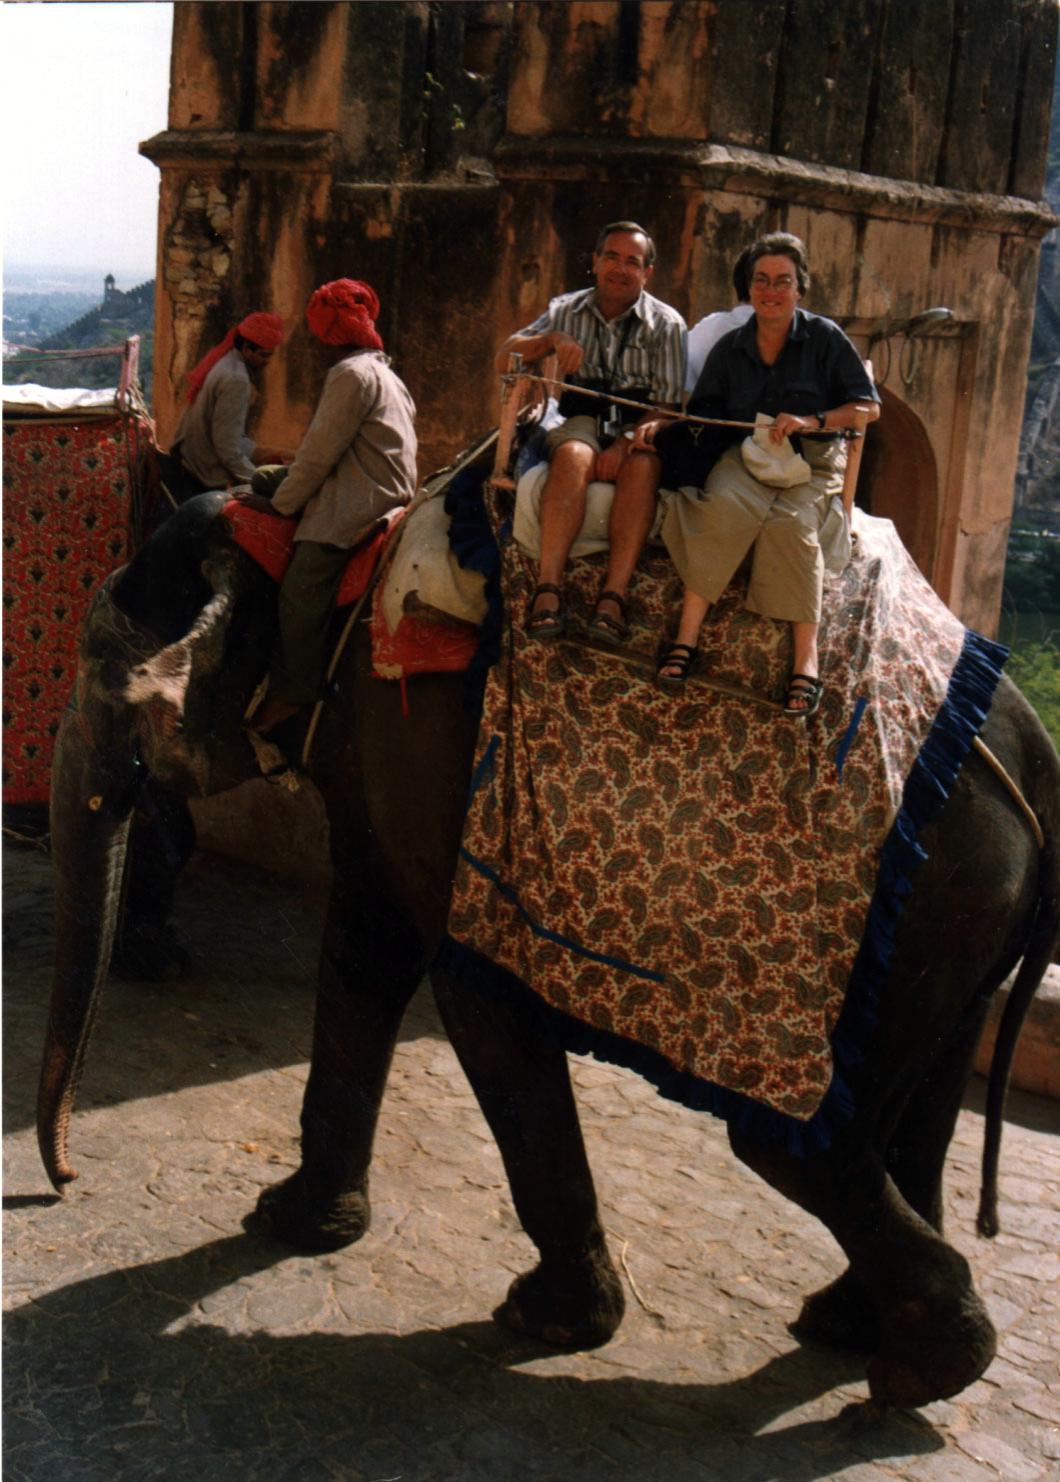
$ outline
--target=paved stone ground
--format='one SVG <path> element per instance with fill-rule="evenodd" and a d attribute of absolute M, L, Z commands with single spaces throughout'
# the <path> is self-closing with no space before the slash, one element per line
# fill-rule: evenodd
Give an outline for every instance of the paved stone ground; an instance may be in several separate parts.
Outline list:
<path fill-rule="evenodd" d="M 972 1088 L 951 1154 L 948 1203 L 952 1238 L 970 1258 L 1001 1335 L 1001 1353 L 986 1377 L 955 1400 L 905 1414 L 872 1408 L 857 1359 L 798 1345 L 785 1329 L 803 1293 L 837 1273 L 842 1261 L 826 1233 L 733 1161 L 720 1123 L 666 1104 L 632 1074 L 580 1060 L 575 1077 L 607 1224 L 631 1287 L 628 1316 L 616 1339 L 596 1353 L 559 1358 L 502 1334 L 488 1319 L 512 1275 L 530 1265 L 531 1247 L 517 1226 L 496 1152 L 425 994 L 411 1010 L 388 1089 L 374 1174 L 374 1228 L 362 1243 L 333 1257 L 300 1258 L 240 1227 L 259 1190 L 295 1165 L 297 1120 L 309 1038 L 317 911 L 290 886 L 218 857 L 197 855 L 180 899 L 179 922 L 194 956 L 194 975 L 175 987 L 111 983 L 88 1063 L 71 1145 L 82 1176 L 63 1202 L 50 1199 L 31 1130 L 31 1109 L 50 969 L 52 904 L 45 856 L 6 848 L 5 1479 L 319 1482 L 808 1482 L 812 1479 L 1029 1482 L 1060 1471 L 1059 1146 L 1056 1104 L 1017 1093 L 1004 1143 L 1003 1236 L 985 1244 L 972 1233 L 982 1126 L 980 1089 Z"/>

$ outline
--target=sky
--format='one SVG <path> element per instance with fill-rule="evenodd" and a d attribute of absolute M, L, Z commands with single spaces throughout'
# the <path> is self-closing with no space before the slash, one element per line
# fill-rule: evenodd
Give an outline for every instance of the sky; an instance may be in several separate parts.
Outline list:
<path fill-rule="evenodd" d="M 13 288 L 26 268 L 46 268 L 58 279 L 82 273 L 93 281 L 112 271 L 121 289 L 154 277 L 159 175 L 157 168 L 136 153 L 139 142 L 166 128 L 172 5 L 144 0 L 37 3 L 10 3 L 0 6 L 0 116 L 2 120 L 4 279 Z"/>

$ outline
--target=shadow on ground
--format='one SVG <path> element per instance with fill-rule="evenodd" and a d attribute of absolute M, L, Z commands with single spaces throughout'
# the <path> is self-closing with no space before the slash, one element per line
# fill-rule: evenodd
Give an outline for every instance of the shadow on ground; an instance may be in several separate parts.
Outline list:
<path fill-rule="evenodd" d="M 9 1315 L 6 1439 L 13 1478 L 74 1475 L 49 1468 L 49 1458 L 80 1456 L 79 1476 L 113 1476 L 116 1463 L 130 1468 L 121 1475 L 173 1479 L 230 1476 L 389 1478 L 574 1478 L 584 1482 L 715 1476 L 809 1482 L 877 1457 L 928 1453 L 944 1444 L 924 1419 L 853 1403 L 834 1419 L 773 1424 L 861 1371 L 859 1360 L 796 1347 L 729 1383 L 710 1385 L 628 1376 L 591 1379 L 533 1373 L 540 1352 L 483 1321 L 396 1334 L 233 1334 L 208 1320 L 227 1292 L 288 1258 L 261 1237 L 223 1238 L 171 1259 L 129 1267 L 59 1289 Z M 666 1453 L 665 1467 L 653 1457 L 653 1437 Z M 302 1458 L 285 1469 L 281 1457 Z"/>
<path fill-rule="evenodd" d="M 249 1075 L 264 1069 L 303 1064 L 309 1060 L 318 951 L 325 901 L 289 882 L 221 856 L 198 853 L 181 883 L 175 915 L 177 931 L 190 956 L 189 974 L 176 983 L 157 984 L 107 979 L 78 1102 L 80 1110 Z M 51 988 L 54 911 L 50 859 L 45 853 L 4 840 L 4 1119 L 8 1131 L 29 1125 Z M 402 1027 L 401 1040 L 444 1036 L 428 995 L 421 994 Z"/>

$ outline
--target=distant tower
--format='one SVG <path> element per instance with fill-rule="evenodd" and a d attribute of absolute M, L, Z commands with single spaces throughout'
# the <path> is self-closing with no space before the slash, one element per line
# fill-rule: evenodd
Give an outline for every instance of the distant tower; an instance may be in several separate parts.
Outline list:
<path fill-rule="evenodd" d="M 104 306 L 115 296 L 116 290 L 115 277 L 109 273 L 105 276 L 104 283 Z"/>

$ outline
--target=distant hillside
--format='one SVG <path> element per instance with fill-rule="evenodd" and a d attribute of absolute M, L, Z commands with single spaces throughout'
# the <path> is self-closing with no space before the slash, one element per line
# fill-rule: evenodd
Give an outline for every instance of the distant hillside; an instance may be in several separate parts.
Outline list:
<path fill-rule="evenodd" d="M 118 289 L 111 274 L 104 281 L 102 301 L 97 297 L 93 306 L 62 326 L 52 329 L 58 309 L 82 308 L 84 296 L 65 292 L 55 294 L 14 292 L 5 295 L 4 342 L 32 346 L 29 351 L 4 360 L 4 379 L 11 384 L 31 382 L 54 387 L 82 386 L 103 387 L 117 384 L 117 358 L 76 360 L 52 359 L 45 361 L 34 358 L 34 351 L 79 350 L 121 345 L 135 333 L 141 336 L 140 377 L 146 399 L 150 398 L 154 333 L 154 279 L 126 291 Z M 46 326 L 50 331 L 41 336 L 40 330 Z M 75 307 L 70 300 L 81 299 Z"/>
<path fill-rule="evenodd" d="M 1017 523 L 1056 530 L 1060 511 L 1060 301 L 1060 230 L 1053 230 L 1043 243 L 1040 259 L 1028 382 L 1015 494 Z M 1060 215 L 1060 63 L 1058 59 L 1050 132 L 1045 196 L 1053 211 Z"/>
<path fill-rule="evenodd" d="M 65 290 L 47 289 L 20 290 L 9 287 L 5 273 L 3 312 L 3 333 L 5 344 L 36 346 L 44 339 L 61 330 L 99 303 L 99 290 L 69 289 Z"/>

